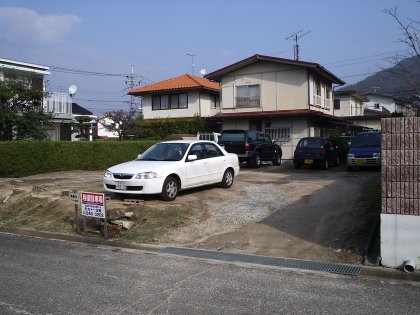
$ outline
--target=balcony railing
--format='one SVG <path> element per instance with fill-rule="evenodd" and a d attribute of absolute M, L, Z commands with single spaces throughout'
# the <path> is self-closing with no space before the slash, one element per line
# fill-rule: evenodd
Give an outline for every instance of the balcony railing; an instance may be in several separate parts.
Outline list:
<path fill-rule="evenodd" d="M 331 99 L 324 99 L 324 105 L 325 109 L 330 110 L 332 105 L 332 103 Z"/>
<path fill-rule="evenodd" d="M 259 107 L 260 105 L 260 97 L 258 96 L 256 97 L 237 97 L 235 98 L 236 102 L 236 108 L 246 108 Z"/>
<path fill-rule="evenodd" d="M 321 96 L 319 95 L 314 95 L 314 102 L 315 104 L 313 105 L 317 106 L 321 106 Z"/>

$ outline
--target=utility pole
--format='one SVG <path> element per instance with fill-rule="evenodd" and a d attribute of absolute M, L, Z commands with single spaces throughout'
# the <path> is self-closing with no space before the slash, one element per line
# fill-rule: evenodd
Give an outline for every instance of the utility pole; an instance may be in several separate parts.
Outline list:
<path fill-rule="evenodd" d="M 134 74 L 134 65 L 131 65 L 131 74 L 126 76 L 128 77 L 127 78 L 126 83 L 130 91 L 134 89 L 136 85 L 137 81 L 137 75 Z M 136 110 L 136 101 L 135 96 L 131 95 L 130 95 L 130 112 L 133 112 L 131 111 Z"/>
<path fill-rule="evenodd" d="M 303 30 L 301 30 L 287 37 L 286 40 L 292 39 L 295 41 L 294 50 L 294 60 L 299 60 L 300 58 L 300 54 L 299 50 L 298 39 L 299 39 L 310 32 L 311 31 L 308 31 L 303 34 L 299 35 Z"/>
<path fill-rule="evenodd" d="M 192 74 L 194 75 L 195 64 L 194 63 L 194 57 L 198 55 L 191 53 L 187 53 L 186 55 L 191 57 L 192 61 Z"/>

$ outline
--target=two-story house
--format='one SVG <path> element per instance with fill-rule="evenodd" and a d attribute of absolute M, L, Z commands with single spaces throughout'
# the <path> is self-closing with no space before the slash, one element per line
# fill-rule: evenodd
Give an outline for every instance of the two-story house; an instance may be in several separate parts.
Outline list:
<path fill-rule="evenodd" d="M 53 115 L 50 124 L 42 126 L 47 133 L 50 140 L 72 140 L 73 129 L 77 129 L 78 121 L 74 119 L 74 116 L 72 112 L 72 99 L 68 94 L 62 93 L 50 93 L 43 99 L 43 110 Z M 41 91 L 45 92 L 44 77 L 50 74 L 49 67 L 35 64 L 29 63 L 6 59 L 0 59 L 0 81 L 7 81 L 11 80 L 24 82 L 24 83 Z"/>
<path fill-rule="evenodd" d="M 0 58 L 0 81 L 19 80 L 41 91 L 45 91 L 44 82 L 44 77 L 49 74 L 49 67 L 44 66 L 35 64 L 5 59 Z"/>
<path fill-rule="evenodd" d="M 221 122 L 222 129 L 252 129 L 266 132 L 275 140 L 280 142 L 283 150 L 283 158 L 292 159 L 294 149 L 300 138 L 307 136 L 328 136 L 332 131 L 337 132 L 340 128 L 346 126 L 346 121 L 333 116 L 333 85 L 343 85 L 343 81 L 317 63 L 285 59 L 257 54 L 228 66 L 207 74 L 205 78 L 221 83 L 221 103 L 220 112 L 208 118 Z"/>
<path fill-rule="evenodd" d="M 142 113 L 144 119 L 169 118 L 193 117 L 196 116 L 207 117 L 216 114 L 220 109 L 219 93 L 220 83 L 215 82 L 189 74 L 183 75 L 142 87 L 131 90 L 128 94 L 142 97 Z"/>

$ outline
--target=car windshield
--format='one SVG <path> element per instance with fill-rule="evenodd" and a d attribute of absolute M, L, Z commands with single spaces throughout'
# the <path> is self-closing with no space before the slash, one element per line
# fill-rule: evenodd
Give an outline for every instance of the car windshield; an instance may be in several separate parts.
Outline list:
<path fill-rule="evenodd" d="M 235 132 L 222 132 L 221 136 L 221 140 L 222 142 L 237 141 L 245 141 L 245 134 L 244 132 L 236 131 L 238 132 L 233 131 Z"/>
<path fill-rule="evenodd" d="M 142 161 L 180 161 L 183 157 L 189 145 L 188 143 L 158 143 L 151 147 L 147 150 L 138 158 L 135 160 Z"/>
<path fill-rule="evenodd" d="M 359 134 L 351 140 L 351 147 L 355 148 L 370 147 L 380 147 L 381 145 L 381 137 L 379 133 L 365 133 L 363 134 Z"/>
<path fill-rule="evenodd" d="M 306 139 L 302 139 L 299 145 L 300 148 L 322 148 L 323 146 L 323 140 L 321 139 L 312 138 L 308 138 Z"/>

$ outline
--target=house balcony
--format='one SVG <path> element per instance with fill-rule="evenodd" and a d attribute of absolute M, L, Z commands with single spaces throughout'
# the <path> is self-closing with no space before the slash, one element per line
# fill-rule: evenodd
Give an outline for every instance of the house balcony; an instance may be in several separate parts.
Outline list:
<path fill-rule="evenodd" d="M 320 108 L 321 104 L 321 96 L 319 95 L 314 95 L 314 104 L 315 106 L 319 106 Z"/>

